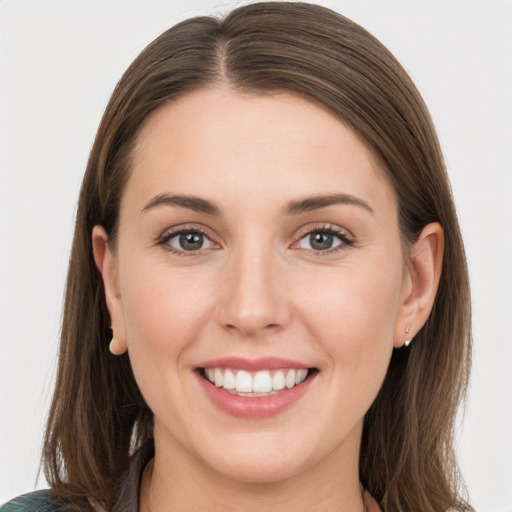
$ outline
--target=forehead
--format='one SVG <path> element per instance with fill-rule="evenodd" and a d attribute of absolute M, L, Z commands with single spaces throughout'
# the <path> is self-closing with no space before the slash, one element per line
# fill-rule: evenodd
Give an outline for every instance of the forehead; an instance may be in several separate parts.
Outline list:
<path fill-rule="evenodd" d="M 386 200 L 394 203 L 394 197 L 382 171 L 372 153 L 353 131 L 327 110 L 311 102 L 288 93 L 269 95 L 248 95 L 220 88 L 196 91 L 160 108 L 147 119 L 138 136 L 132 158 L 132 173 L 123 200 L 147 200 L 159 193 L 195 194 L 208 197 L 215 194 L 220 201 L 230 201 L 243 194 L 248 201 L 249 197 L 268 197 L 270 189 L 275 200 L 308 194 L 328 194 L 334 192 L 358 193 L 371 202 Z"/>

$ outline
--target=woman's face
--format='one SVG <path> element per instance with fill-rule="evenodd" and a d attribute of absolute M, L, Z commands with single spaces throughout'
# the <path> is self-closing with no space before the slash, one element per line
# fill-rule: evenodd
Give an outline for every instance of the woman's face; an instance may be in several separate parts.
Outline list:
<path fill-rule="evenodd" d="M 371 154 L 348 127 L 319 106 L 289 94 L 269 96 L 243 95 L 221 88 L 198 91 L 160 108 L 146 121 L 133 154 L 133 168 L 121 202 L 119 230 L 114 253 L 107 251 L 104 278 L 115 337 L 122 346 L 126 344 L 136 380 L 154 416 L 157 453 L 172 453 L 173 464 L 190 463 L 236 480 L 257 482 L 282 480 L 312 468 L 335 467 L 350 459 L 356 466 L 363 418 L 381 387 L 394 345 L 403 344 L 405 323 L 403 305 L 411 287 L 400 244 L 395 196 Z"/>

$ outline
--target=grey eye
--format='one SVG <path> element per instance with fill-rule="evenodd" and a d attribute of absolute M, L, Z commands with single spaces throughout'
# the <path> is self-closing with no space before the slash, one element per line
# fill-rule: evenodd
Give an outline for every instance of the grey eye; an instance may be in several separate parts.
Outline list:
<path fill-rule="evenodd" d="M 300 239 L 298 244 L 300 248 L 304 249 L 308 249 L 318 251 L 325 251 L 342 244 L 344 242 L 340 237 L 324 231 L 317 231 L 308 234 Z"/>
<path fill-rule="evenodd" d="M 200 234 L 196 233 L 187 233 L 179 235 L 179 242 L 181 247 L 185 250 L 198 250 L 202 248 L 204 236 Z"/>
<path fill-rule="evenodd" d="M 331 248 L 333 244 L 333 239 L 334 239 L 333 235 L 325 233 L 314 233 L 310 235 L 310 244 L 313 249 L 318 250 L 325 250 Z"/>
<path fill-rule="evenodd" d="M 186 232 L 179 233 L 169 238 L 168 242 L 170 246 L 176 249 L 187 252 L 196 251 L 204 249 L 211 247 L 212 243 L 204 234 L 197 232 L 190 231 Z"/>

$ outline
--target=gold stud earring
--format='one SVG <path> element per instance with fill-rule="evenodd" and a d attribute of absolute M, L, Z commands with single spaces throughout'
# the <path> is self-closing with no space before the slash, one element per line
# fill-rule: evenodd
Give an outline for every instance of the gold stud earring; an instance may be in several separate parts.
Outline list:
<path fill-rule="evenodd" d="M 409 339 L 404 342 L 404 346 L 407 347 L 410 345 L 413 339 L 412 335 Z M 410 325 L 406 327 L 405 332 L 407 334 L 409 334 L 411 325 Z"/>

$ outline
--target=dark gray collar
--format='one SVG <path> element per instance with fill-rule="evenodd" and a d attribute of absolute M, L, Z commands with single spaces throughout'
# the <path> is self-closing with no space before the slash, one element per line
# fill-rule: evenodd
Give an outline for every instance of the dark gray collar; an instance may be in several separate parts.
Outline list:
<path fill-rule="evenodd" d="M 123 479 L 116 502 L 111 512 L 137 512 L 139 509 L 139 492 L 144 469 L 149 462 L 154 456 L 154 443 L 152 439 L 143 444 L 132 457 L 127 471 Z"/>

